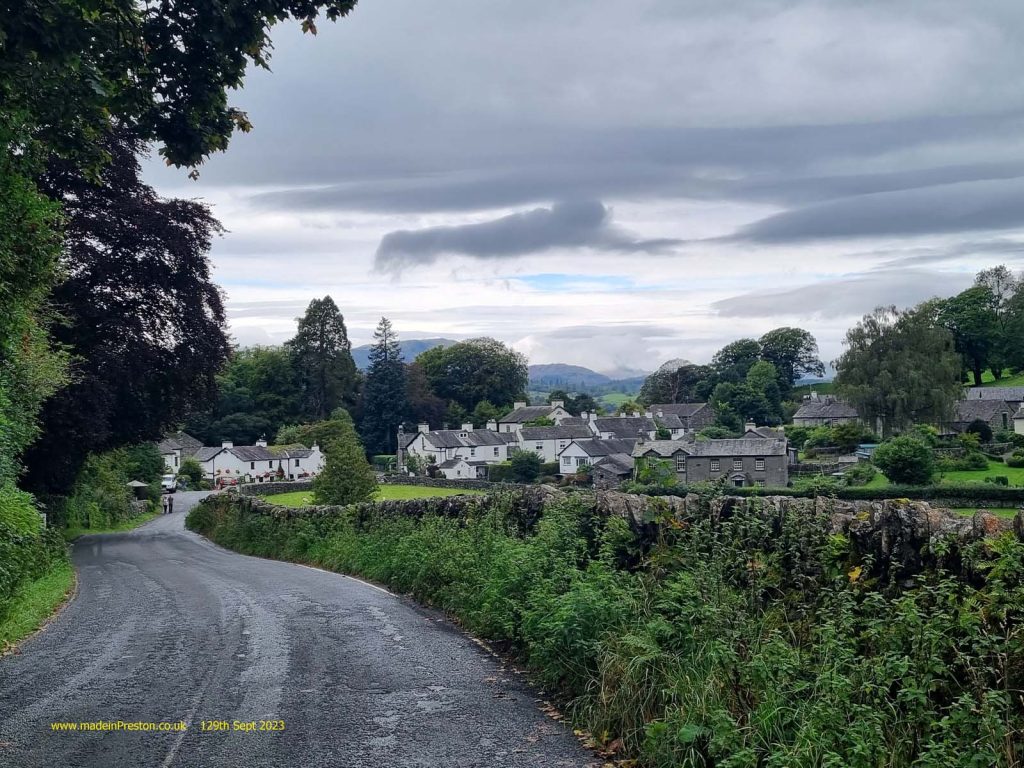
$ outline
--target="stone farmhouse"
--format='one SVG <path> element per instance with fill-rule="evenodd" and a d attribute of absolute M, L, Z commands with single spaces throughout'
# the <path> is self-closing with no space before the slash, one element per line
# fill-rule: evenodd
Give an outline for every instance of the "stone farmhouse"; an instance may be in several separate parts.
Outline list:
<path fill-rule="evenodd" d="M 790 460 L 787 441 L 783 438 L 746 437 L 738 439 L 682 441 L 636 441 L 631 454 L 638 470 L 647 461 L 671 461 L 679 483 L 688 484 L 726 479 L 728 483 L 737 487 L 784 487 L 788 484 Z"/>
<path fill-rule="evenodd" d="M 572 474 L 587 466 L 595 466 L 603 459 L 613 456 L 629 459 L 636 439 L 605 439 L 598 436 L 586 438 L 574 439 L 559 454 L 560 474 Z"/>
<path fill-rule="evenodd" d="M 981 421 L 985 423 L 994 431 L 1014 429 L 1014 417 L 1020 405 L 999 399 L 982 398 L 961 400 L 956 403 L 952 421 L 947 425 L 940 425 L 940 431 L 960 433 L 965 431 L 974 421 Z"/>
<path fill-rule="evenodd" d="M 860 416 L 854 407 L 830 395 L 820 396 L 816 392 L 812 392 L 803 402 L 794 415 L 793 420 L 794 426 L 805 427 L 832 426 L 844 423 L 857 422 L 861 420 Z"/>
<path fill-rule="evenodd" d="M 653 404 L 646 410 L 655 418 L 660 419 L 672 416 L 679 418 L 682 434 L 697 432 L 715 422 L 715 415 L 712 406 L 706 402 L 693 402 L 689 403 L 663 404 Z"/>

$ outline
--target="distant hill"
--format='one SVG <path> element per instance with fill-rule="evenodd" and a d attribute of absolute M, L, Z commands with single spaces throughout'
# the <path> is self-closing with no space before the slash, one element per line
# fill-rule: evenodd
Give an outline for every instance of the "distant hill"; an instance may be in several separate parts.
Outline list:
<path fill-rule="evenodd" d="M 445 338 L 433 338 L 429 339 L 413 339 L 401 340 L 399 344 L 403 358 L 407 363 L 411 362 L 420 354 L 430 349 L 440 346 L 447 346 L 458 343 L 454 340 Z M 352 348 L 352 355 L 358 369 L 365 370 L 369 367 L 369 353 L 372 346 L 368 344 Z"/>
<path fill-rule="evenodd" d="M 581 366 L 555 363 L 557 364 L 542 364 L 529 366 L 529 386 L 530 390 L 548 391 L 559 389 L 570 391 L 589 391 L 594 387 L 608 383 L 612 380 L 605 375 Z"/>

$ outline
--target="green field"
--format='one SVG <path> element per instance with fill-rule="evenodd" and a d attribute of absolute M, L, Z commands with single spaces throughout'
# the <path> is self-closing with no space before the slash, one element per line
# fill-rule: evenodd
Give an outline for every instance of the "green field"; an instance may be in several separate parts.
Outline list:
<path fill-rule="evenodd" d="M 411 485 L 380 485 L 375 496 L 376 500 L 402 500 L 459 495 L 483 495 L 483 491 L 468 489 L 440 488 Z M 313 505 L 312 493 L 307 491 L 296 491 L 287 493 L 271 495 L 266 497 L 267 501 L 284 506 L 299 507 Z"/>
<path fill-rule="evenodd" d="M 631 395 L 621 392 L 612 392 L 596 398 L 601 405 L 612 411 L 624 402 L 635 399 L 636 395 Z"/>
<path fill-rule="evenodd" d="M 1003 377 L 998 381 L 995 380 L 990 371 L 985 370 L 982 375 L 982 386 L 991 387 L 1015 387 L 1024 386 L 1024 373 L 1019 373 L 1015 375 L 1011 375 L 1009 371 L 1005 371 Z"/>
<path fill-rule="evenodd" d="M 938 484 L 956 484 L 971 483 L 984 484 L 986 477 L 1001 475 L 1007 477 L 1011 486 L 1024 486 L 1024 468 L 1018 468 L 1010 467 L 1003 463 L 990 460 L 987 470 L 961 471 L 950 471 L 939 476 Z M 863 487 L 873 488 L 886 486 L 890 482 L 880 473 Z"/>

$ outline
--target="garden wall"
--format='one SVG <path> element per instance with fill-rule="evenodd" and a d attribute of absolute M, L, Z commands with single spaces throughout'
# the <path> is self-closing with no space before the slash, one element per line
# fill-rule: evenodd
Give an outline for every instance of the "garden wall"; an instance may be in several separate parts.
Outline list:
<path fill-rule="evenodd" d="M 295 481 L 260 483 L 249 483 L 238 485 L 238 493 L 245 496 L 264 496 L 284 493 L 310 491 L 312 490 L 312 481 Z"/>
<path fill-rule="evenodd" d="M 378 475 L 378 483 L 393 485 L 410 485 L 443 488 L 481 490 L 487 491 L 522 488 L 522 484 L 502 483 L 496 483 L 484 480 L 452 480 L 443 478 L 413 477 L 397 474 Z"/>

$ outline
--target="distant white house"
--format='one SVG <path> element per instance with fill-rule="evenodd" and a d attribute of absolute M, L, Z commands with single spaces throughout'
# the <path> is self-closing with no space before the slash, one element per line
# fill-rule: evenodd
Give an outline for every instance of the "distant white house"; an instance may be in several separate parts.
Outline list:
<path fill-rule="evenodd" d="M 215 481 L 221 478 L 240 482 L 269 481 L 281 476 L 290 480 L 311 478 L 319 474 L 324 467 L 324 457 L 317 444 L 310 448 L 301 447 L 270 448 L 264 439 L 251 446 L 234 446 L 232 442 L 226 441 L 219 447 L 203 447 L 195 455 L 208 479 Z"/>
<path fill-rule="evenodd" d="M 559 452 L 565 449 L 573 439 L 593 437 L 589 427 L 584 425 L 577 426 L 522 427 L 517 434 L 519 438 L 518 449 L 538 454 L 544 462 L 554 462 L 558 460 Z"/>
<path fill-rule="evenodd" d="M 564 401 L 554 400 L 550 405 L 530 406 L 525 402 L 515 402 L 513 410 L 501 417 L 497 422 L 495 430 L 502 433 L 518 432 L 527 423 L 543 418 L 551 419 L 556 425 L 561 424 L 566 419 L 574 418 L 564 407 Z"/>
<path fill-rule="evenodd" d="M 488 462 L 479 460 L 469 460 L 462 458 L 451 458 L 439 464 L 438 468 L 445 478 L 450 480 L 471 479 L 486 479 Z"/>
<path fill-rule="evenodd" d="M 616 455 L 629 458 L 637 440 L 604 439 L 593 435 L 593 437 L 572 440 L 566 448 L 560 451 L 558 459 L 561 474 L 569 474 L 577 472 L 584 467 L 593 465 L 602 458 Z"/>
<path fill-rule="evenodd" d="M 469 462 L 499 463 L 508 459 L 510 451 L 517 447 L 517 435 L 513 433 L 502 434 L 488 429 L 474 429 L 472 424 L 468 423 L 462 425 L 461 429 L 451 430 L 431 430 L 428 424 L 418 424 L 416 433 L 412 435 L 400 434 L 399 445 L 401 449 L 399 463 L 404 464 L 408 456 L 416 456 L 426 463 L 440 465 L 452 459 L 463 459 Z"/>
<path fill-rule="evenodd" d="M 157 444 L 157 448 L 165 464 L 165 474 L 177 474 L 183 461 L 188 458 L 193 457 L 202 447 L 201 441 L 183 432 L 179 431 L 166 437 Z"/>

